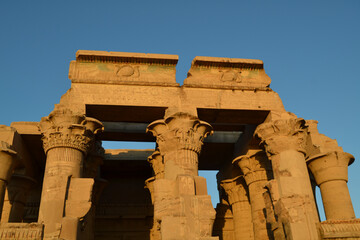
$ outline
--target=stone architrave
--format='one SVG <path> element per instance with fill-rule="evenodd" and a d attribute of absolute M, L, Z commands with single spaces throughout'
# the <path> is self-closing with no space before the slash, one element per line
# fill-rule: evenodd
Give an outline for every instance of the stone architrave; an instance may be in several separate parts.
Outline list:
<path fill-rule="evenodd" d="M 185 239 L 218 239 L 211 237 L 212 231 L 212 226 L 215 219 L 215 211 L 212 206 L 210 197 L 206 191 L 206 181 L 203 181 L 198 175 L 198 159 L 204 139 L 207 135 L 212 133 L 212 128 L 208 123 L 201 121 L 195 116 L 185 111 L 171 109 L 167 111 L 165 119 L 154 121 L 148 126 L 147 131 L 152 133 L 156 138 L 159 154 L 155 152 L 150 159 L 155 175 L 154 179 L 149 179 L 146 183 L 152 195 L 152 199 L 154 206 L 154 225 L 152 231 L 152 239 L 158 239 L 160 234 L 162 240 Z M 163 160 L 163 167 L 160 165 Z"/>
<path fill-rule="evenodd" d="M 96 133 L 102 130 L 102 123 L 95 119 L 88 118 L 83 115 L 76 114 L 66 109 L 54 110 L 48 117 L 41 118 L 40 129 L 42 133 L 43 148 L 46 154 L 46 163 L 38 221 L 45 224 L 45 237 L 53 237 L 59 236 L 61 228 L 61 224 L 65 209 L 64 208 L 66 200 L 68 187 L 70 183 L 70 178 L 78 178 L 83 177 L 83 166 L 85 157 L 87 153 L 92 147 L 94 143 Z"/>
<path fill-rule="evenodd" d="M 5 197 L 4 207 L 1 218 L 1 222 L 22 222 L 23 218 L 24 210 L 28 195 L 31 189 L 36 185 L 37 181 L 31 177 L 14 173 L 11 177 L 9 184 L 7 185 L 7 189 Z"/>
<path fill-rule="evenodd" d="M 270 178 L 271 174 L 271 164 L 268 159 L 265 153 L 261 150 L 248 151 L 248 155 L 240 156 L 233 160 L 233 164 L 238 165 L 243 172 L 245 181 L 248 186 L 249 192 L 254 230 L 254 239 L 262 239 L 264 240 L 273 239 L 273 236 L 269 236 L 269 232 L 267 228 L 265 213 L 266 206 L 264 201 L 263 194 L 265 191 L 265 185 Z"/>
<path fill-rule="evenodd" d="M 6 186 L 10 178 L 15 165 L 17 152 L 15 152 L 7 142 L 1 141 L 0 142 L 0 217 L 1 215 L 2 209 L 3 207 L 6 188 Z"/>
<path fill-rule="evenodd" d="M 316 226 L 319 220 L 317 213 L 309 176 L 305 159 L 305 152 L 307 141 L 307 128 L 303 119 L 297 118 L 291 116 L 287 118 L 264 123 L 258 126 L 256 130 L 256 135 L 262 140 L 262 144 L 272 164 L 274 178 L 278 184 L 279 196 L 278 207 L 275 206 L 275 212 L 278 216 L 278 218 L 285 226 L 286 235 L 292 239 L 310 239 L 319 239 L 318 232 Z"/>
<path fill-rule="evenodd" d="M 354 157 L 349 153 L 337 151 L 331 151 L 333 152 L 321 153 L 308 158 L 307 163 L 320 189 L 324 208 L 327 221 L 328 220 L 347 220 L 354 219 L 355 215 L 347 184 L 348 178 L 348 166 L 354 161 Z"/>
<path fill-rule="evenodd" d="M 234 225 L 235 239 L 255 239 L 254 236 L 253 221 L 252 217 L 251 208 L 249 200 L 248 191 L 245 180 L 244 180 L 243 176 L 238 176 L 238 177 L 231 179 L 221 181 L 220 185 L 225 191 L 228 197 L 229 204 L 231 205 L 233 216 Z"/>

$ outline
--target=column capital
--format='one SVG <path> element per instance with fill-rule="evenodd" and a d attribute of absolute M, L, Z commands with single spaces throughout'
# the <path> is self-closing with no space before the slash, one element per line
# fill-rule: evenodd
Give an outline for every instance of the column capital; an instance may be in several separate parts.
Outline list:
<path fill-rule="evenodd" d="M 267 157 L 265 152 L 261 150 L 258 151 L 252 154 L 240 156 L 236 158 L 233 160 L 233 164 L 239 166 L 244 175 L 244 178 L 247 184 L 248 185 L 249 185 L 254 182 L 260 181 L 264 181 L 268 180 L 269 173 L 270 175 L 271 173 L 271 168 L 270 163 Z"/>
<path fill-rule="evenodd" d="M 221 181 L 220 185 L 225 191 L 228 196 L 229 203 L 232 205 L 235 203 L 240 202 L 247 202 L 249 201 L 248 194 L 248 190 L 243 176 L 239 176 L 232 179 L 229 179 Z"/>
<path fill-rule="evenodd" d="M 65 109 L 53 111 L 48 117 L 43 117 L 40 122 L 39 127 L 42 133 L 43 147 L 46 153 L 49 149 L 60 147 L 65 147 L 77 149 L 81 151 L 85 154 L 93 144 L 94 135 L 103 130 L 103 126 L 101 122 L 93 118 L 89 118 L 84 115 L 73 113 L 71 110 Z"/>
<path fill-rule="evenodd" d="M 348 181 L 348 166 L 354 162 L 354 156 L 349 153 L 344 152 L 340 151 L 331 151 L 326 153 L 322 153 L 312 156 L 307 160 L 307 164 L 313 175 L 316 181 L 319 186 L 323 183 L 328 181 L 337 180 L 341 180 Z"/>
<path fill-rule="evenodd" d="M 191 114 L 184 112 L 177 112 L 163 119 L 155 121 L 149 124 L 147 128 L 147 132 L 150 132 L 156 137 L 160 152 L 164 153 L 179 150 L 190 150 L 195 152 L 199 154 L 205 137 L 213 132 L 211 125 L 205 122 L 200 120 L 195 116 Z"/>
<path fill-rule="evenodd" d="M 270 122 L 267 122 L 259 125 L 254 133 L 261 139 L 261 144 L 265 147 L 267 154 L 271 156 L 272 155 L 278 154 L 283 151 L 290 150 L 295 150 L 305 154 L 307 141 L 307 136 L 308 132 L 306 124 L 304 119 L 300 118 L 291 118 L 287 119 L 281 119 Z"/>
<path fill-rule="evenodd" d="M 163 158 L 159 151 L 155 151 L 148 157 L 147 161 L 149 162 L 153 169 L 154 170 L 155 178 L 164 178 L 164 165 Z"/>

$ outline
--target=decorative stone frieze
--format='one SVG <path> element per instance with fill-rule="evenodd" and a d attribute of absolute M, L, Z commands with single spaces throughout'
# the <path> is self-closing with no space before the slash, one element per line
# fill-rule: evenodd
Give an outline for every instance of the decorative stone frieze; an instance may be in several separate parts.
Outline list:
<path fill-rule="evenodd" d="M 251 208 L 249 200 L 248 187 L 247 189 L 246 183 L 242 175 L 232 179 L 230 179 L 221 181 L 220 185 L 225 191 L 228 197 L 228 200 L 231 206 L 233 217 L 234 225 L 235 239 L 254 239 L 254 233 L 252 221 L 252 217 Z"/>
<path fill-rule="evenodd" d="M 354 157 L 350 153 L 335 151 L 325 153 L 321 153 L 310 157 L 307 161 L 307 163 L 320 189 L 322 197 L 325 213 L 327 220 L 346 220 L 355 218 L 355 215 L 350 196 L 347 184 L 348 178 L 348 166 L 354 161 Z"/>
<path fill-rule="evenodd" d="M 33 223 L 1 223 L 0 226 L 0 239 L 5 240 L 21 239 L 22 240 L 42 240 L 43 238 L 43 232 L 44 226 L 43 224 Z"/>
<path fill-rule="evenodd" d="M 330 239 L 349 240 L 356 239 L 360 239 L 360 220 L 358 219 L 354 219 L 350 220 L 327 220 L 320 223 L 319 227 L 321 235 L 323 240 Z"/>
<path fill-rule="evenodd" d="M 233 160 L 233 164 L 239 166 L 243 173 L 245 181 L 248 186 L 249 192 L 249 200 L 250 198 L 252 216 L 254 229 L 254 239 L 271 239 L 274 237 L 269 235 L 271 231 L 268 231 L 265 214 L 265 210 L 266 208 L 263 196 L 264 191 L 265 191 L 264 187 L 271 175 L 271 167 L 270 162 L 266 156 L 265 152 L 261 150 L 256 150 L 254 151 L 250 150 L 248 154 L 250 154 L 238 157 Z"/>

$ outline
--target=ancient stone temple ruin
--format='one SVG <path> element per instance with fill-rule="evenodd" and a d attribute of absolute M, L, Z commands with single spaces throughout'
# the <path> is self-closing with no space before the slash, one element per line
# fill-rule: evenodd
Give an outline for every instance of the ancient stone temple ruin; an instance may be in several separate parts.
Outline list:
<path fill-rule="evenodd" d="M 304 120 L 285 110 L 280 98 L 269 86 L 271 81 L 259 60 L 206 57 L 195 57 L 182 87 L 175 81 L 175 68 L 179 57 L 171 55 L 90 51 L 77 51 L 75 60 L 70 63 L 69 75 L 71 86 L 48 116 L 43 116 L 39 122 L 13 122 L 10 126 L 0 125 L 0 208 L 1 214 L 0 239 L 73 239 L 170 240 L 281 240 L 360 239 L 360 220 L 356 219 L 347 185 L 348 178 L 347 167 L 355 160 L 352 155 L 343 151 L 336 141 L 318 132 L 316 120 Z M 198 175 L 198 170 L 216 170 L 220 202 L 215 209 L 208 194 L 206 179 Z M 139 150 L 119 149 L 103 149 L 102 141 L 156 142 L 156 148 Z M 320 221 L 314 192 L 316 187 L 320 188 L 326 220 Z"/>

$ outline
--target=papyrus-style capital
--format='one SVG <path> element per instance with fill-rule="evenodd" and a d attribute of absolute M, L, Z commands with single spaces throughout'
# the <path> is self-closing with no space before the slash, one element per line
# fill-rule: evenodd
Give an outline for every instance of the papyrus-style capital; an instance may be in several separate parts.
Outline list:
<path fill-rule="evenodd" d="M 249 201 L 248 196 L 248 190 L 244 179 L 243 176 L 239 176 L 232 179 L 229 179 L 221 181 L 220 185 L 225 191 L 228 197 L 229 202 L 232 206 L 234 203 L 241 202 L 247 202 Z"/>
<path fill-rule="evenodd" d="M 60 147 L 67 147 L 77 149 L 85 153 L 91 148 L 94 138 L 93 140 L 94 135 L 103 130 L 103 126 L 101 122 L 93 118 L 85 117 L 85 115 L 75 114 L 71 111 L 67 109 L 61 110 L 56 110 L 52 112 L 49 116 L 41 119 L 39 127 L 42 132 L 43 147 L 46 153 L 49 149 Z"/>
<path fill-rule="evenodd" d="M 153 169 L 154 170 L 155 178 L 163 178 L 164 176 L 164 165 L 163 158 L 160 153 L 159 151 L 154 151 L 152 155 L 148 157 L 147 161 L 149 162 Z"/>
<path fill-rule="evenodd" d="M 307 160 L 308 166 L 313 174 L 314 177 L 317 184 L 320 185 L 325 182 L 335 180 L 341 180 L 348 181 L 348 166 L 354 162 L 354 156 L 345 152 L 333 151 L 326 153 L 321 153 L 313 156 Z"/>
<path fill-rule="evenodd" d="M 270 163 L 266 156 L 265 152 L 261 151 L 259 151 L 254 154 L 250 155 L 246 155 L 240 156 L 236 158 L 233 160 L 233 164 L 239 166 L 242 171 L 244 175 L 244 178 L 247 184 L 249 185 L 254 182 L 260 181 L 264 181 L 268 180 L 268 177 L 271 172 L 271 168 Z"/>
<path fill-rule="evenodd" d="M 200 153 L 204 138 L 209 134 L 212 134 L 212 129 L 211 125 L 203 121 L 201 121 L 196 117 L 190 114 L 182 112 L 178 112 L 164 119 L 155 121 L 151 123 L 147 128 L 147 132 L 150 132 L 156 137 L 160 152 L 164 153 L 179 150 L 190 150 L 195 152 L 199 154 Z"/>
<path fill-rule="evenodd" d="M 301 118 L 290 118 L 288 119 L 283 119 L 277 120 L 270 122 L 264 123 L 258 126 L 255 133 L 262 141 L 268 155 L 273 155 L 278 154 L 283 151 L 290 150 L 295 150 L 301 152 L 305 154 L 307 133 L 307 127 L 305 124 L 305 120 Z"/>

